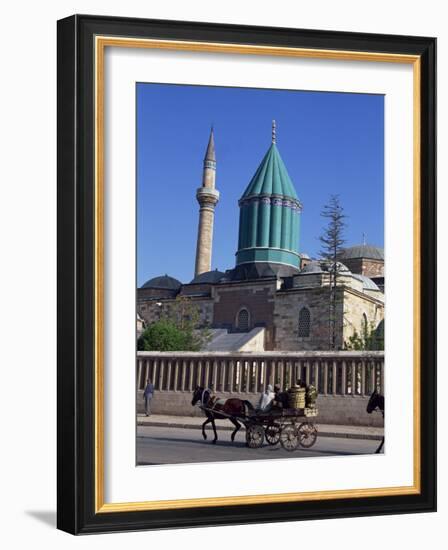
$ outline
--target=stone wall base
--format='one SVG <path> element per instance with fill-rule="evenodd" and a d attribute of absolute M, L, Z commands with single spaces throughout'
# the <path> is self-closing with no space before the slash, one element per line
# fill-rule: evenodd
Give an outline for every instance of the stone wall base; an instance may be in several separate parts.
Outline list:
<path fill-rule="evenodd" d="M 369 414 L 365 411 L 369 398 L 365 397 L 339 396 L 329 396 L 319 395 L 317 403 L 319 414 L 316 418 L 316 423 L 361 426 L 383 427 L 384 423 L 381 413 L 377 412 Z M 191 406 L 192 392 L 156 391 L 151 403 L 151 413 L 178 416 L 203 416 L 203 412 L 197 407 Z M 255 406 L 258 401 L 258 395 L 243 393 L 233 394 L 231 396 L 249 400 Z M 137 397 L 137 413 L 144 413 L 144 407 L 143 392 L 139 390 Z M 230 394 L 217 393 L 218 397 L 229 398 Z"/>

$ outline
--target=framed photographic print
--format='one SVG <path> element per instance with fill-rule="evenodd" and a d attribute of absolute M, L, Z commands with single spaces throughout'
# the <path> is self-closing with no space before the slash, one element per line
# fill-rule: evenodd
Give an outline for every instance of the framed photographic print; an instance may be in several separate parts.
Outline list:
<path fill-rule="evenodd" d="M 435 149 L 435 38 L 429 38 L 75 15 L 58 22 L 58 528 L 74 534 L 434 511 L 436 506 Z"/>

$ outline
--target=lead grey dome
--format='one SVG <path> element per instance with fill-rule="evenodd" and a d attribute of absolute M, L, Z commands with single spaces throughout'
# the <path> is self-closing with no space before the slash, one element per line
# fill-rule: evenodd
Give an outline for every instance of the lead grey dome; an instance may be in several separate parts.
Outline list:
<path fill-rule="evenodd" d="M 176 291 L 180 289 L 182 283 L 178 280 L 165 274 L 165 275 L 152 278 L 143 284 L 141 288 L 155 289 L 162 290 L 171 290 Z"/>
<path fill-rule="evenodd" d="M 225 277 L 225 273 L 217 270 L 210 271 L 204 272 L 198 275 L 192 280 L 191 280 L 190 284 L 214 284 L 219 282 Z"/>
<path fill-rule="evenodd" d="M 357 245 L 350 247 L 344 249 L 339 256 L 340 259 L 355 259 L 362 258 L 378 260 L 384 260 L 384 249 L 380 247 L 375 246 L 366 244 Z"/>

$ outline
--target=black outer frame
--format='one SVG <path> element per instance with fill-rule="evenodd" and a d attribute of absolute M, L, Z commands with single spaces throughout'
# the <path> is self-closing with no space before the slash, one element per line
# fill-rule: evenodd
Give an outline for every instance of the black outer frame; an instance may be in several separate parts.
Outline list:
<path fill-rule="evenodd" d="M 436 505 L 436 140 L 436 38 L 261 27 L 78 15 L 58 21 L 58 111 L 58 301 L 57 454 L 57 527 L 73 534 L 218 525 L 241 524 L 436 511 Z M 256 504 L 150 511 L 94 513 L 94 397 L 94 71 L 94 35 L 201 41 L 419 55 L 421 59 L 421 390 L 421 494 L 414 495 L 339 499 L 309 502 Z"/>

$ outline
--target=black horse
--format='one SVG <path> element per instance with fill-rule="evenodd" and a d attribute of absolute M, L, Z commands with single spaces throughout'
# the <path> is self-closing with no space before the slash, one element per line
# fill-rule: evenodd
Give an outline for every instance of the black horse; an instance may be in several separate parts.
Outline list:
<path fill-rule="evenodd" d="M 214 439 L 212 443 L 216 443 L 218 437 L 215 423 L 215 419 L 228 419 L 234 424 L 235 428 L 231 435 L 231 441 L 233 442 L 236 434 L 241 427 L 241 423 L 237 421 L 235 417 L 245 417 L 249 413 L 254 411 L 254 407 L 249 401 L 236 398 L 230 398 L 222 402 L 211 396 L 212 390 L 197 386 L 193 393 L 192 404 L 194 407 L 199 400 L 201 405 L 209 410 L 202 409 L 207 418 L 202 426 L 202 434 L 205 441 L 206 439 L 205 426 L 211 422 L 214 433 Z"/>
<path fill-rule="evenodd" d="M 366 411 L 370 414 L 375 410 L 379 409 L 381 412 L 384 419 L 384 396 L 380 394 L 375 390 L 372 394 L 367 405 Z M 375 453 L 380 453 L 383 447 L 385 439 L 384 435 L 380 444 Z"/>

